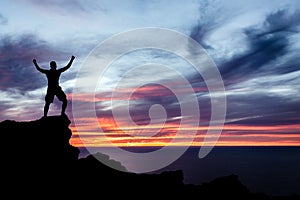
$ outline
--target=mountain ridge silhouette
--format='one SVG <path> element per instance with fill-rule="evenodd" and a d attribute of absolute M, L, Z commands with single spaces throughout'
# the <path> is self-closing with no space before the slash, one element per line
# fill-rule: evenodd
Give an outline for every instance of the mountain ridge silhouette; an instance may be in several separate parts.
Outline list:
<path fill-rule="evenodd" d="M 114 197 L 125 197 L 138 198 L 137 191 L 149 197 L 165 196 L 169 198 L 175 198 L 194 199 L 197 195 L 203 199 L 220 198 L 239 199 L 271 199 L 269 195 L 252 193 L 239 181 L 239 177 L 233 174 L 223 177 L 219 177 L 210 182 L 199 185 L 188 184 L 184 184 L 183 170 L 167 171 L 157 174 L 138 174 L 127 172 L 125 167 L 121 165 L 118 161 L 110 160 L 109 156 L 101 153 L 91 154 L 83 158 L 78 157 L 80 152 L 78 148 L 70 144 L 70 139 L 72 136 L 72 132 L 68 126 L 72 123 L 66 114 L 61 116 L 50 116 L 31 121 L 21 121 L 7 120 L 0 122 L 0 130 L 2 142 L 1 149 L 2 176 L 3 194 L 8 191 L 16 191 L 15 193 L 9 192 L 10 197 L 17 196 L 22 192 L 22 195 L 32 197 L 54 196 L 61 195 L 71 198 L 92 198 L 96 195 L 108 193 Z M 119 171 L 102 164 L 97 158 L 97 156 L 108 160 L 114 165 L 118 165 L 118 167 L 123 167 L 124 171 Z M 299 199 L 299 196 L 291 196 L 281 197 L 277 199 Z M 107 192 L 112 190 L 116 192 Z"/>

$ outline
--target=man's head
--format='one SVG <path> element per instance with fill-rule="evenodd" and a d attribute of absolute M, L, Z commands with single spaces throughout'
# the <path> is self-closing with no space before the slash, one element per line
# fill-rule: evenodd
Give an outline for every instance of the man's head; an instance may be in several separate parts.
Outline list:
<path fill-rule="evenodd" d="M 51 61 L 50 63 L 50 67 L 52 70 L 56 70 L 57 66 L 55 61 Z"/>

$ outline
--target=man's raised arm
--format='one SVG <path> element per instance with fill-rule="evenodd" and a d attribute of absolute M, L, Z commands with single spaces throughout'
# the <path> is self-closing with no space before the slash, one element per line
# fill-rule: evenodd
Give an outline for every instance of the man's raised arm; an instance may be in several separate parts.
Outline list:
<path fill-rule="evenodd" d="M 45 73 L 47 70 L 40 68 L 38 64 L 37 63 L 36 59 L 33 59 L 33 62 L 37 70 L 41 72 L 41 73 Z"/>
<path fill-rule="evenodd" d="M 60 69 L 58 70 L 62 72 L 63 72 L 70 68 L 72 64 L 74 59 L 75 59 L 75 55 L 74 57 L 73 54 L 68 64 L 64 67 Z"/>

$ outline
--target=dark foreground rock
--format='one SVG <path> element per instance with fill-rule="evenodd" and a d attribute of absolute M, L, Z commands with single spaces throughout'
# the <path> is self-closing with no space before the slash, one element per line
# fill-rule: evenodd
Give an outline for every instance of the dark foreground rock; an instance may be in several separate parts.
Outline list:
<path fill-rule="evenodd" d="M 124 172 L 126 170 L 118 161 L 110 160 L 115 165 L 125 170 L 119 171 L 102 164 L 96 157 L 100 156 L 105 159 L 110 159 L 107 155 L 99 153 L 82 158 L 78 158 L 80 152 L 78 148 L 70 145 L 69 141 L 72 135 L 70 128 L 69 130 L 70 121 L 67 116 L 52 116 L 33 121 L 23 122 L 18 122 L 11 120 L 7 120 L 0 123 L 1 145 L 1 194 L 2 199 L 25 198 L 36 198 L 40 199 L 57 198 L 80 199 L 129 198 L 133 199 L 150 198 L 162 199 L 162 197 L 166 198 L 187 199 L 217 199 L 215 198 L 237 199 L 299 199 L 299 196 L 271 197 L 264 194 L 259 194 L 251 193 L 239 180 L 238 175 L 230 175 L 223 177 L 216 178 L 210 182 L 199 185 L 183 184 L 184 175 L 181 170 L 175 171 L 168 171 L 157 174 L 139 174 Z"/>

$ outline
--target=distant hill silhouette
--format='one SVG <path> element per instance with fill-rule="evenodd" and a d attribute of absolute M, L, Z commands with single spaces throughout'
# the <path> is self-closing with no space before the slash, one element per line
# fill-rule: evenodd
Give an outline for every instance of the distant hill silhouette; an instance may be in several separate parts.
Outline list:
<path fill-rule="evenodd" d="M 299 199 L 299 196 L 271 197 L 264 194 L 259 194 L 251 193 L 239 180 L 238 175 L 230 175 L 223 177 L 219 177 L 210 182 L 199 185 L 185 184 L 183 183 L 184 176 L 182 170 L 161 172 L 160 174 L 138 174 L 127 172 L 125 168 L 119 162 L 112 160 L 106 155 L 99 153 L 88 156 L 84 158 L 78 158 L 80 152 L 78 148 L 70 145 L 69 141 L 72 135 L 70 128 L 69 130 L 70 121 L 66 115 L 61 116 L 51 116 L 33 121 L 19 122 L 11 120 L 7 120 L 0 122 L 1 143 L 1 191 L 1 195 L 9 195 L 10 198 L 19 197 L 23 198 L 28 197 L 33 198 L 37 197 L 41 199 L 54 197 L 58 198 L 62 197 L 80 199 L 80 198 L 87 199 L 98 197 L 95 199 L 112 198 L 118 197 L 125 198 L 157 198 L 159 199 L 163 197 L 181 199 L 213 199 L 217 198 L 230 199 Z M 111 168 L 103 164 L 95 158 L 99 156 L 110 161 L 113 164 L 124 169 L 123 172 Z"/>

